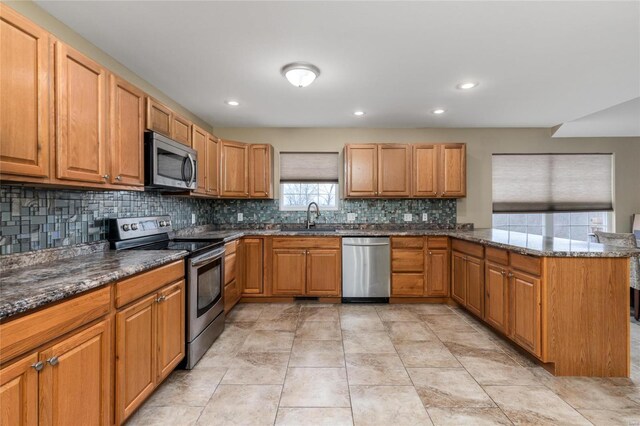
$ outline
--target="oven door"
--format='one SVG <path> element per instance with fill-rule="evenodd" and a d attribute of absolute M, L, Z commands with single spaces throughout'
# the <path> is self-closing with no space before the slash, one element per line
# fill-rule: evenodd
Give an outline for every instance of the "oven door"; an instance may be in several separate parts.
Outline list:
<path fill-rule="evenodd" d="M 196 188 L 197 164 L 197 153 L 190 148 L 155 133 L 148 133 L 147 140 L 145 146 L 147 153 L 146 157 L 147 177 L 146 187 L 181 190 L 188 190 Z"/>
<path fill-rule="evenodd" d="M 223 295 L 224 263 L 224 246 L 188 259 L 188 291 L 187 322 L 188 326 L 187 333 L 188 341 L 193 341 L 224 309 Z"/>

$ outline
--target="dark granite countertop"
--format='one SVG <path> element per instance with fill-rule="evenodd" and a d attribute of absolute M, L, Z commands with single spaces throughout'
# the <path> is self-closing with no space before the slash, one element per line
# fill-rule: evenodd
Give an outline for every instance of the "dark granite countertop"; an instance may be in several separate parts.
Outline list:
<path fill-rule="evenodd" d="M 1 271 L 0 276 L 0 320 L 41 307 L 46 305 L 110 283 L 141 272 L 181 259 L 187 255 L 186 251 L 153 250 L 145 251 L 127 250 L 129 251 L 101 251 L 70 258 L 58 259 L 43 263 Z"/>

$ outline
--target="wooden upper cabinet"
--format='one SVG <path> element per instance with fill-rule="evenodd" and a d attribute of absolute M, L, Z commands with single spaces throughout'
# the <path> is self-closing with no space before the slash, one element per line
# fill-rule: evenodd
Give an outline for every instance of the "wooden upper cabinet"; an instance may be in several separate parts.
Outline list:
<path fill-rule="evenodd" d="M 449 252 L 445 249 L 432 249 L 427 251 L 427 275 L 425 292 L 425 296 L 434 297 L 445 297 L 449 295 Z"/>
<path fill-rule="evenodd" d="M 40 373 L 40 424 L 59 425 L 81 424 L 86 425 L 111 425 L 112 365 L 112 354 L 111 349 L 112 333 L 111 320 L 106 319 L 83 331 L 78 332 L 45 350 L 40 355 L 40 361 L 46 365 Z"/>
<path fill-rule="evenodd" d="M 273 193 L 272 163 L 273 153 L 273 149 L 271 145 L 261 144 L 253 144 L 249 146 L 249 196 L 252 198 L 273 198 Z"/>
<path fill-rule="evenodd" d="M 3 366 L 0 370 L 0 425 L 33 426 L 39 424 L 38 413 L 38 373 L 34 367 L 38 361 L 38 353 L 33 353 L 7 366 Z"/>
<path fill-rule="evenodd" d="M 346 197 L 373 197 L 377 195 L 378 189 L 377 177 L 378 171 L 377 161 L 378 152 L 377 145 L 373 144 L 362 144 L 358 145 L 347 145 L 345 149 L 345 160 L 346 168 L 345 173 Z"/>
<path fill-rule="evenodd" d="M 341 292 L 341 251 L 338 249 L 309 249 L 307 256 L 307 268 L 306 295 L 313 296 L 340 296 Z"/>
<path fill-rule="evenodd" d="M 176 141 L 188 146 L 192 146 L 192 130 L 191 132 L 192 123 L 185 118 L 173 113 L 172 117 L 171 130 L 171 138 Z"/>
<path fill-rule="evenodd" d="M 440 178 L 440 196 L 447 197 L 466 197 L 466 144 L 444 144 L 440 146 L 440 164 L 441 166 L 439 174 Z"/>
<path fill-rule="evenodd" d="M 170 109 L 154 99 L 150 97 L 147 98 L 146 124 L 146 128 L 150 130 L 164 135 L 170 138 L 172 137 L 171 131 L 173 118 L 173 113 Z"/>
<path fill-rule="evenodd" d="M 107 70 L 97 63 L 62 43 L 56 41 L 56 108 L 57 116 L 56 153 L 57 179 L 96 183 L 108 182 L 107 165 Z"/>
<path fill-rule="evenodd" d="M 185 356 L 185 281 L 181 281 L 173 285 L 170 285 L 160 292 L 157 305 L 157 338 L 158 350 L 157 367 L 158 383 L 168 376 Z"/>
<path fill-rule="evenodd" d="M 208 195 L 214 196 L 218 196 L 220 192 L 220 160 L 221 140 L 210 134 L 207 139 L 206 156 L 206 166 L 207 170 L 206 175 L 206 191 Z"/>
<path fill-rule="evenodd" d="M 381 197 L 409 197 L 411 194 L 411 157 L 412 153 L 411 146 L 407 144 L 386 144 L 377 146 L 377 165 L 378 169 L 377 174 L 377 195 Z"/>
<path fill-rule="evenodd" d="M 110 78 L 110 112 L 109 117 L 110 131 L 109 135 L 110 147 L 110 183 L 117 185 L 144 186 L 144 116 L 145 96 L 143 92 L 131 84 L 112 74 Z"/>
<path fill-rule="evenodd" d="M 45 178 L 49 176 L 49 86 L 52 73 L 49 58 L 49 37 L 48 33 L 16 13 L 4 4 L 0 8 L 0 35 L 1 39 L 0 62 L 0 173 L 24 176 Z"/>
<path fill-rule="evenodd" d="M 509 334 L 514 340 L 537 356 L 541 357 L 541 282 L 539 278 L 516 271 L 511 271 L 509 275 L 509 293 L 510 297 L 509 312 L 510 323 Z"/>
<path fill-rule="evenodd" d="M 423 144 L 419 145 L 413 145 L 412 166 L 412 179 L 413 177 L 412 194 L 415 197 L 436 197 L 438 194 L 438 176 L 439 170 L 438 166 L 439 162 L 438 150 L 438 146 L 433 144 Z"/>
<path fill-rule="evenodd" d="M 221 187 L 220 196 L 227 197 L 245 198 L 249 196 L 248 179 L 249 145 L 243 143 L 223 140 L 221 147 Z"/>
<path fill-rule="evenodd" d="M 207 147 L 209 136 L 209 134 L 195 125 L 192 125 L 192 148 L 197 152 L 197 187 L 195 192 L 201 194 L 207 194 L 207 186 L 206 182 L 207 178 L 206 173 L 208 170 Z"/>
<path fill-rule="evenodd" d="M 485 303 L 484 318 L 487 322 L 500 331 L 507 333 L 508 295 L 508 287 L 507 268 L 488 261 L 485 263 Z"/>
<path fill-rule="evenodd" d="M 272 295 L 302 295 L 305 293 L 306 279 L 306 250 L 302 249 L 274 249 L 272 259 L 273 264 L 272 291 Z"/>

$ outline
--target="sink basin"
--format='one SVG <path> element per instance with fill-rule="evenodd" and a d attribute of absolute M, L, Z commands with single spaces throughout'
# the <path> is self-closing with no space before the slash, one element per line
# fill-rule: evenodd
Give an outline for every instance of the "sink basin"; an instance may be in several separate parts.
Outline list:
<path fill-rule="evenodd" d="M 282 233 L 283 232 L 289 232 L 310 233 L 320 233 L 327 232 L 329 233 L 336 232 L 336 228 L 324 228 L 320 227 L 318 228 L 309 228 L 311 229 L 303 228 L 281 228 Z"/>

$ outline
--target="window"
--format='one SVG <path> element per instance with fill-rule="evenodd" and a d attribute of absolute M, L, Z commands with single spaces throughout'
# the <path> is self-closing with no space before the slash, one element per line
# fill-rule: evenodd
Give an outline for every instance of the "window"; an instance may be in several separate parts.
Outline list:
<path fill-rule="evenodd" d="M 610 232 L 612 228 L 612 212 L 563 212 L 561 213 L 535 213 L 531 214 L 515 213 L 505 213 L 493 214 L 493 228 L 509 231 L 527 233 L 538 235 L 582 241 L 596 241 L 592 234 L 596 231 L 605 231 Z"/>
<path fill-rule="evenodd" d="M 309 203 L 316 202 L 323 210 L 337 210 L 339 197 L 338 190 L 338 152 L 321 153 L 306 152 L 281 152 L 280 157 L 280 210 L 306 210 Z"/>

